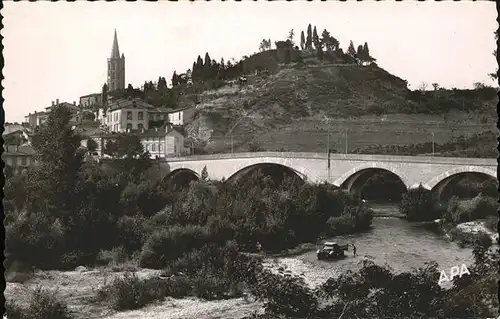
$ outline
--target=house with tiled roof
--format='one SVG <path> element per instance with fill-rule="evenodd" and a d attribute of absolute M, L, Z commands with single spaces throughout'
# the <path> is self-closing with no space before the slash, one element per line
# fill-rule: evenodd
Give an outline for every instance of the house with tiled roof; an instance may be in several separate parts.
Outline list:
<path fill-rule="evenodd" d="M 184 134 L 177 128 L 171 125 L 167 125 L 165 128 L 156 128 L 137 132 L 137 134 L 140 139 L 145 151 L 149 152 L 152 159 L 176 156 L 180 156 L 184 154 Z"/>
<path fill-rule="evenodd" d="M 14 173 L 20 173 L 24 169 L 36 165 L 36 152 L 31 146 L 27 145 L 20 145 L 22 146 L 14 145 L 4 145 L 4 151 L 2 154 L 2 159 L 6 165 L 8 165 L 12 168 Z"/>
<path fill-rule="evenodd" d="M 104 118 L 105 122 L 104 125 L 107 126 L 110 132 L 121 133 L 133 130 L 149 129 L 149 120 L 148 111 L 155 109 L 154 106 L 140 99 L 134 99 L 118 99 L 110 102 Z"/>

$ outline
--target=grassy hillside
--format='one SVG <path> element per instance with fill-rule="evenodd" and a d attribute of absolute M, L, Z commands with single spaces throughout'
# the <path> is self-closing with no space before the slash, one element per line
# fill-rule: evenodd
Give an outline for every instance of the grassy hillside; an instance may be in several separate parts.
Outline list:
<path fill-rule="evenodd" d="M 213 152 L 223 152 L 231 150 L 231 134 L 227 134 L 232 129 L 234 151 L 263 150 L 312 151 L 325 151 L 328 138 L 328 126 L 325 119 L 330 118 L 331 146 L 341 152 L 345 152 L 345 136 L 347 131 L 348 151 L 381 145 L 403 145 L 432 142 L 432 131 L 436 143 L 444 143 L 463 135 L 472 135 L 488 131 L 495 132 L 497 96 L 494 88 L 486 88 L 475 90 L 439 90 L 431 92 L 410 91 L 403 80 L 374 65 L 362 66 L 351 64 L 320 64 L 312 58 L 285 66 L 275 64 L 275 70 L 269 66 L 276 62 L 268 52 L 265 59 L 267 72 L 261 72 L 256 67 L 255 56 L 248 58 L 245 70 L 254 72 L 247 76 L 247 83 L 242 85 L 222 85 L 217 89 L 185 94 L 182 107 L 193 106 L 193 100 L 197 101 L 194 119 L 188 124 L 188 131 L 200 151 Z"/>

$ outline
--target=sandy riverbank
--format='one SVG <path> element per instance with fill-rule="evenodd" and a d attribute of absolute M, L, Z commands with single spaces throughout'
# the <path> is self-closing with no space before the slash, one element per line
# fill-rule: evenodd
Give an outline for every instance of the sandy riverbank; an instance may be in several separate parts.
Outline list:
<path fill-rule="evenodd" d="M 123 276 L 125 272 L 121 271 L 114 272 L 110 267 L 83 271 L 37 271 L 27 280 L 23 282 L 7 282 L 5 293 L 6 299 L 15 301 L 22 304 L 26 302 L 29 290 L 39 286 L 51 291 L 55 291 L 59 299 L 65 301 L 77 319 L 91 319 L 95 318 L 116 319 L 134 318 L 149 319 L 171 319 L 204 318 L 237 319 L 250 315 L 253 311 L 261 311 L 261 305 L 251 300 L 247 301 L 243 298 L 217 301 L 207 301 L 196 298 L 187 298 L 181 299 L 167 298 L 163 301 L 155 303 L 139 310 L 116 312 L 110 309 L 104 304 L 97 303 L 92 300 L 98 289 L 118 276 Z M 148 269 L 140 269 L 134 272 L 140 279 L 158 275 L 161 271 Z"/>

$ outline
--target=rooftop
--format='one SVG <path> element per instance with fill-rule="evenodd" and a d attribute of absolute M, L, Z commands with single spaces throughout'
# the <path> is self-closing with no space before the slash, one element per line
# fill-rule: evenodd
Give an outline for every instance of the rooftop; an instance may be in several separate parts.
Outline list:
<path fill-rule="evenodd" d="M 93 94 L 89 94 L 79 97 L 82 98 L 91 97 L 95 96 L 99 96 L 102 94 L 100 93 L 91 93 Z"/>
<path fill-rule="evenodd" d="M 125 99 L 121 98 L 110 103 L 109 105 L 109 109 L 111 110 L 115 110 L 127 108 L 131 108 L 150 109 L 154 109 L 156 108 L 152 105 L 140 99 Z"/>
<path fill-rule="evenodd" d="M 36 153 L 35 149 L 30 146 L 26 145 L 17 146 L 15 145 L 4 145 L 4 150 L 3 155 L 12 156 L 17 156 L 15 155 L 23 156 L 21 155 L 27 156 L 31 156 L 36 154 Z"/>

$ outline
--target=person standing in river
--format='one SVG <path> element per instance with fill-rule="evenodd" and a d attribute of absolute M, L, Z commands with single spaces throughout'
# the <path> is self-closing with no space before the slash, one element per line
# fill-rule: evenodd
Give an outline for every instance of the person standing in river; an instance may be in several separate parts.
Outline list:
<path fill-rule="evenodd" d="M 351 244 L 353 248 L 353 255 L 356 256 L 356 246 L 353 244 Z"/>

